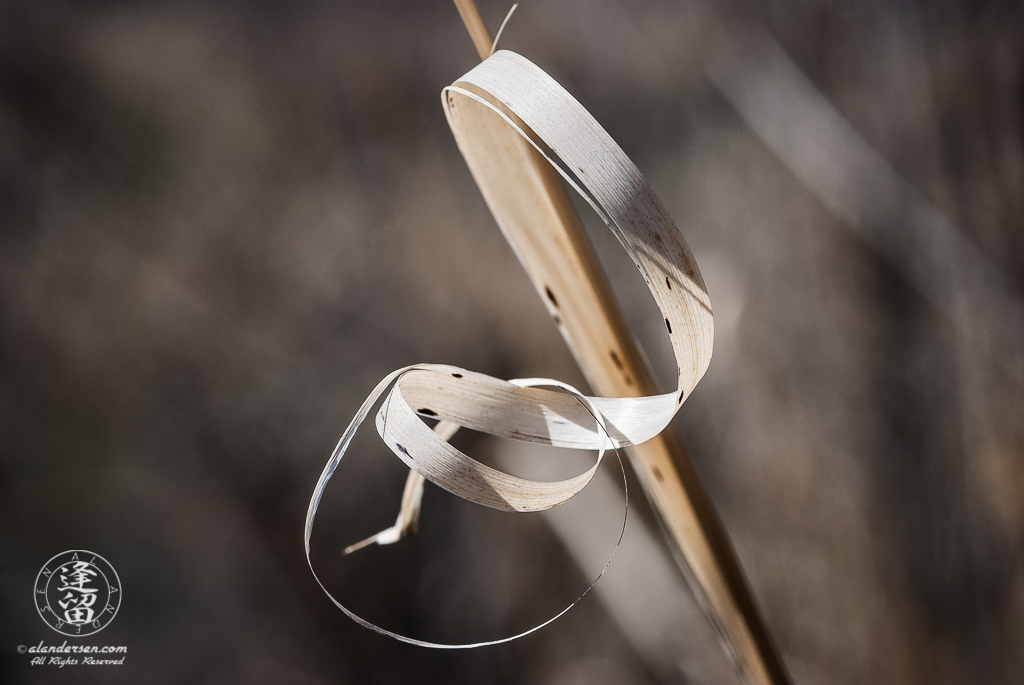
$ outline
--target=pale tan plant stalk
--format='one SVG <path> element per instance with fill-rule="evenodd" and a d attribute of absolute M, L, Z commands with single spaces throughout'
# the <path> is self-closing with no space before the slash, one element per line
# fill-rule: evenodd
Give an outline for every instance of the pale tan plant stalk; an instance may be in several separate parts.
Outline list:
<path fill-rule="evenodd" d="M 558 178 L 546 160 L 509 127 L 499 127 L 491 135 L 506 136 L 507 195 L 487 199 L 504 232 L 595 392 L 608 397 L 635 397 L 657 394 L 655 383 L 621 315 L 603 271 Z M 666 530 L 674 553 L 699 602 L 719 632 L 747 680 L 760 685 L 781 685 L 789 682 L 787 672 L 760 615 L 733 548 L 694 469 L 678 430 L 671 424 L 657 438 L 626 448 L 636 472 Z M 492 53 L 492 41 L 473 0 L 453 0 L 482 60 Z M 405 489 L 408 494 L 422 478 L 413 472 Z M 523 216 L 523 206 L 535 207 L 531 215 Z M 504 199 L 516 207 L 502 206 Z"/>

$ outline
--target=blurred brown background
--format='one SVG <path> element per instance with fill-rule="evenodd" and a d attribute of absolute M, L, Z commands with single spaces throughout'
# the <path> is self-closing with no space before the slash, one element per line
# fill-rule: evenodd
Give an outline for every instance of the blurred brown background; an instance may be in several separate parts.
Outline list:
<path fill-rule="evenodd" d="M 316 585 L 302 556 L 302 523 L 311 490 L 340 432 L 371 387 L 390 370 L 415 362 L 450 363 L 501 377 L 548 376 L 584 386 L 570 356 L 485 208 L 445 124 L 438 93 L 478 61 L 450 2 L 31 2 L 0 3 L 0 680 L 6 683 L 738 683 L 710 628 L 693 605 L 634 486 L 625 542 L 598 588 L 556 623 L 511 645 L 445 653 L 402 645 L 362 629 L 334 608 Z M 501 44 L 536 61 L 588 107 L 651 180 L 698 256 L 716 312 L 716 359 L 678 419 L 796 683 L 1019 683 L 1024 681 L 1024 318 L 1024 23 L 1019 2 L 617 1 L 524 2 L 506 29 Z M 622 507 L 614 459 L 594 487 L 551 516 L 508 516 L 469 506 L 428 485 L 421 536 L 342 559 L 340 549 L 392 523 L 405 471 L 367 426 L 331 484 L 314 537 L 314 561 L 337 596 L 370 619 L 420 638 L 457 641 L 500 638 L 551 615 L 585 589 L 613 547 Z M 31 600 L 35 574 L 49 557 L 75 547 L 102 553 L 120 573 L 125 601 L 108 629 L 79 643 L 129 645 L 123 667 L 33 668 L 15 646 L 64 640 L 40 622 Z M 657 369 L 672 371 L 659 320 L 638 276 L 605 230 L 586 217 L 627 314 Z M 523 473 L 579 468 L 580 460 L 460 434 L 464 449 Z M 509 6 L 486 0 L 480 10 L 493 33 Z"/>

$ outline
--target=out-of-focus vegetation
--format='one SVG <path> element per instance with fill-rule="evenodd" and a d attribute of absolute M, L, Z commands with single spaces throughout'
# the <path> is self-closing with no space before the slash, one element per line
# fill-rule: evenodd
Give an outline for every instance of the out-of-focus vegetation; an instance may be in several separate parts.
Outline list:
<path fill-rule="evenodd" d="M 687 597 L 652 597 L 652 569 L 667 568 L 657 546 L 635 546 L 652 525 L 638 488 L 632 489 L 630 530 L 606 584 L 555 624 L 512 645 L 448 654 L 400 645 L 358 627 L 328 603 L 304 564 L 301 531 L 310 491 L 338 435 L 368 391 L 387 371 L 416 361 L 451 363 L 503 377 L 545 376 L 586 385 L 481 200 L 444 121 L 438 93 L 477 61 L 455 9 L 447 2 L 279 2 L 81 3 L 35 0 L 0 4 L 0 679 L 5 682 L 296 683 L 735 683 L 711 630 Z M 738 551 L 795 683 L 1019 683 L 1024 677 L 1024 391 L 1012 314 L 1024 294 L 1024 13 L 1017 3 L 626 2 L 556 0 L 520 6 L 501 42 L 540 64 L 582 101 L 650 178 L 698 256 L 716 312 L 716 359 L 678 421 Z M 340 549 L 392 523 L 405 472 L 367 428 L 331 483 L 314 540 L 314 559 L 340 597 L 378 623 L 428 639 L 488 639 L 520 630 L 573 600 L 593 574 L 569 536 L 610 535 L 539 518 L 481 511 L 428 486 L 420 536 L 342 559 Z M 32 670 L 14 646 L 56 638 L 34 613 L 32 583 L 45 559 L 73 547 L 95 550 L 116 566 L 126 595 L 116 620 L 88 643 L 130 646 L 121 668 Z M 767 78 L 754 46 L 773 40 L 810 88 L 883 161 L 910 196 L 886 197 L 884 182 L 855 197 L 825 181 L 871 170 L 838 153 L 815 161 L 819 186 L 786 156 L 791 149 L 837 150 L 817 121 L 773 120 L 770 109 L 739 110 L 743 78 Z M 656 370 L 666 371 L 666 343 L 642 282 L 591 216 L 595 244 Z M 969 241 L 1009 308 L 995 308 L 960 272 L 962 259 L 904 238 L 919 219 Z M 959 289 L 938 296 L 913 275 L 920 265 L 954 276 Z M 485 459 L 510 460 L 507 445 L 461 434 L 460 445 Z M 480 8 L 493 32 L 509 7 L 487 0 Z M 964 332 L 966 319 L 1001 330 L 1000 342 Z M 750 117 L 793 135 L 789 143 L 764 137 Z M 527 469 L 559 457 L 525 455 Z M 608 505 L 594 493 L 580 507 Z"/>

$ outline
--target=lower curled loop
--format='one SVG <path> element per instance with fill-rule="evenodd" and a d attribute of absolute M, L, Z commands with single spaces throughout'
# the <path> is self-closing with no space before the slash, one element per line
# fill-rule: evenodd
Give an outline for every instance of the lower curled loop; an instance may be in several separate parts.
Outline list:
<path fill-rule="evenodd" d="M 317 575 L 310 556 L 310 542 L 318 506 L 328 483 L 360 426 L 388 386 L 394 385 L 386 397 L 378 416 L 387 415 L 385 409 L 393 403 L 400 379 L 407 373 L 437 368 L 431 365 L 405 367 L 388 375 L 366 400 L 344 433 L 322 474 L 312 497 L 305 525 L 305 551 L 307 562 L 317 582 L 333 603 L 350 618 L 363 627 L 408 644 L 439 649 L 466 649 L 500 644 L 526 636 L 552 623 L 576 605 L 596 584 L 608 569 L 623 538 L 628 514 L 628 488 L 624 466 L 616 447 L 616 452 L 624 486 L 624 506 L 622 523 L 615 546 L 600 573 L 574 601 L 549 619 L 529 629 L 507 637 L 483 642 L 456 644 L 430 642 L 409 637 L 383 628 L 357 615 L 335 598 Z M 518 387 L 554 386 L 564 390 L 585 407 L 605 437 L 594 466 L 576 479 L 585 478 L 585 482 L 573 494 L 579 492 L 594 476 L 611 441 L 605 429 L 605 421 L 591 400 L 570 385 L 551 379 L 518 379 L 509 382 Z M 410 456 L 410 464 L 420 474 L 421 463 Z M 389 434 L 382 422 L 377 425 L 382 437 Z M 414 413 L 412 418 L 428 431 L 433 434 Z M 450 481 L 442 478 L 441 486 L 450 485 Z M 527 481 L 538 485 L 542 481 Z"/>

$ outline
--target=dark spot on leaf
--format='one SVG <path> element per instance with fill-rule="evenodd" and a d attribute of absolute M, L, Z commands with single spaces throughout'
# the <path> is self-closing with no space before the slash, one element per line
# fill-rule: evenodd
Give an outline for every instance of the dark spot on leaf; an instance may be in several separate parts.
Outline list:
<path fill-rule="evenodd" d="M 664 481 L 663 475 L 658 467 L 654 466 L 652 469 L 652 473 L 657 481 L 660 482 Z"/>
<path fill-rule="evenodd" d="M 421 408 L 417 410 L 418 413 L 430 416 L 437 416 L 436 412 L 428 408 Z"/>
<path fill-rule="evenodd" d="M 456 378 L 463 378 L 463 375 L 458 373 L 452 373 L 452 376 Z"/>
<path fill-rule="evenodd" d="M 666 324 L 669 334 L 673 333 L 672 332 L 672 329 L 670 321 L 666 318 L 665 320 Z"/>
<path fill-rule="evenodd" d="M 545 286 L 545 292 L 548 298 L 556 308 L 558 306 L 558 302 L 554 294 L 549 286 Z"/>
<path fill-rule="evenodd" d="M 613 350 L 609 352 L 612 360 L 618 369 L 623 370 L 623 365 L 616 352 Z"/>
<path fill-rule="evenodd" d="M 408 451 L 404 446 L 399 443 L 396 443 L 396 448 L 400 451 L 406 455 L 411 457 L 411 456 Z"/>
<path fill-rule="evenodd" d="M 670 280 L 668 276 L 666 276 L 666 284 L 669 290 L 673 289 L 672 288 Z"/>

